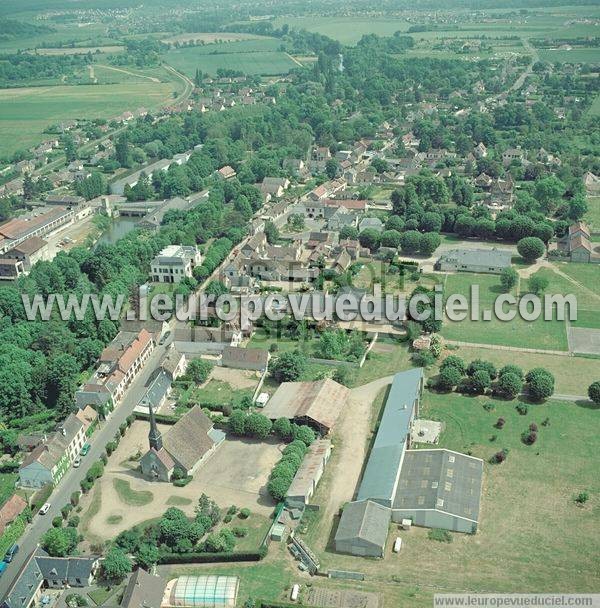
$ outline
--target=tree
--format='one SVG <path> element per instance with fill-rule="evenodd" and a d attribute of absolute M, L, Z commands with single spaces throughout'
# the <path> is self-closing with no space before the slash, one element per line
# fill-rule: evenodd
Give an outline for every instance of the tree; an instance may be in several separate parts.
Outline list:
<path fill-rule="evenodd" d="M 420 240 L 419 247 L 420 253 L 427 256 L 431 256 L 441 243 L 441 239 L 440 235 L 436 232 L 428 232 L 420 236 Z"/>
<path fill-rule="evenodd" d="M 208 378 L 214 365 L 208 361 L 201 359 L 195 359 L 190 362 L 186 370 L 186 377 L 198 384 L 203 384 Z"/>
<path fill-rule="evenodd" d="M 401 248 L 403 252 L 408 253 L 416 253 L 420 249 L 421 241 L 421 235 L 418 231 L 414 230 L 410 230 L 401 234 Z"/>
<path fill-rule="evenodd" d="M 590 399 L 596 404 L 600 404 L 600 380 L 592 383 L 588 388 L 588 395 Z"/>
<path fill-rule="evenodd" d="M 367 228 L 359 234 L 359 241 L 362 246 L 367 248 L 372 251 L 378 249 L 380 244 L 381 235 L 376 229 L 372 228 Z"/>
<path fill-rule="evenodd" d="M 293 425 L 293 432 L 294 440 L 298 440 L 302 442 L 306 447 L 310 446 L 316 439 L 316 435 L 312 428 L 306 425 Z"/>
<path fill-rule="evenodd" d="M 115 145 L 115 157 L 120 166 L 128 168 L 132 166 L 133 161 L 130 149 L 128 138 L 126 132 L 123 132 L 119 137 Z"/>
<path fill-rule="evenodd" d="M 246 431 L 245 430 L 245 426 L 247 415 L 243 410 L 236 409 L 229 415 L 228 422 L 228 428 L 231 433 L 238 436 L 244 436 Z"/>
<path fill-rule="evenodd" d="M 329 179 L 334 179 L 338 175 L 339 169 L 339 165 L 337 160 L 331 158 L 326 161 L 325 168 L 325 172 Z"/>
<path fill-rule="evenodd" d="M 385 230 L 381 235 L 381 245 L 387 247 L 397 248 L 400 246 L 401 238 L 401 233 L 393 229 Z"/>
<path fill-rule="evenodd" d="M 523 381 L 517 374 L 510 372 L 501 375 L 497 383 L 496 388 L 497 392 L 507 398 L 512 399 L 521 393 L 523 386 Z"/>
<path fill-rule="evenodd" d="M 470 391 L 476 394 L 484 394 L 487 389 L 491 386 L 491 378 L 489 373 L 482 369 L 478 369 L 470 378 L 469 383 L 469 387 Z"/>
<path fill-rule="evenodd" d="M 272 221 L 267 221 L 265 224 L 264 231 L 268 244 L 274 244 L 278 241 L 279 237 L 279 231 L 276 226 Z"/>
<path fill-rule="evenodd" d="M 525 377 L 527 384 L 527 391 L 531 398 L 537 401 L 541 401 L 548 398 L 553 394 L 555 381 L 553 375 L 548 371 L 543 368 L 534 368 L 527 373 Z"/>
<path fill-rule="evenodd" d="M 562 197 L 566 190 L 566 186 L 560 179 L 553 175 L 539 179 L 535 184 L 534 193 L 535 198 L 537 199 L 545 213 L 552 214 L 559 205 Z"/>
<path fill-rule="evenodd" d="M 54 557 L 66 557 L 74 550 L 77 544 L 77 532 L 73 527 L 61 528 L 54 527 L 50 529 L 42 536 L 41 545 L 48 554 Z"/>
<path fill-rule="evenodd" d="M 132 571 L 132 563 L 131 561 L 123 550 L 117 547 L 112 547 L 107 554 L 102 563 L 102 568 L 105 578 L 111 581 L 120 582 Z"/>
<path fill-rule="evenodd" d="M 475 359 L 477 360 L 472 361 L 467 368 L 466 372 L 468 376 L 472 376 L 478 371 L 482 370 L 488 373 L 488 374 L 493 380 L 497 375 L 497 371 L 495 367 L 491 362 L 479 359 Z"/>
<path fill-rule="evenodd" d="M 499 376 L 501 376 L 510 373 L 515 375 L 521 380 L 523 380 L 524 376 L 523 370 L 518 366 L 514 364 L 508 364 L 501 368 L 499 372 Z"/>
<path fill-rule="evenodd" d="M 441 390 L 446 391 L 450 391 L 459 384 L 462 378 L 462 375 L 457 367 L 448 366 L 442 369 L 441 369 L 437 380 L 436 387 Z"/>
<path fill-rule="evenodd" d="M 353 226 L 343 226 L 339 232 L 339 236 L 340 240 L 350 239 L 351 240 L 356 240 L 358 237 L 358 229 Z"/>
<path fill-rule="evenodd" d="M 272 429 L 272 424 L 270 419 L 262 414 L 258 413 L 251 413 L 246 417 L 245 424 L 245 433 L 250 436 L 259 439 L 265 439 L 270 433 Z"/>
<path fill-rule="evenodd" d="M 545 246 L 542 240 L 537 237 L 525 237 L 518 241 L 517 245 L 517 249 L 519 253 L 527 263 L 533 263 L 545 253 Z"/>
<path fill-rule="evenodd" d="M 278 418 L 273 424 L 273 431 L 281 440 L 286 441 L 291 440 L 292 436 L 292 425 L 288 418 Z"/>
<path fill-rule="evenodd" d="M 465 374 L 467 369 L 467 366 L 464 360 L 460 357 L 456 355 L 450 355 L 445 358 L 441 364 L 440 369 L 441 370 L 451 367 L 456 368 L 459 372 L 461 376 Z"/>
<path fill-rule="evenodd" d="M 285 497 L 290 485 L 289 481 L 282 477 L 277 477 L 269 480 L 267 484 L 267 489 L 272 498 L 277 502 L 282 501 Z"/>
<path fill-rule="evenodd" d="M 538 295 L 544 292 L 547 288 L 549 284 L 549 280 L 548 279 L 537 274 L 535 274 L 528 279 L 528 286 L 531 293 Z"/>
<path fill-rule="evenodd" d="M 288 217 L 287 222 L 288 224 L 293 230 L 298 231 L 303 230 L 305 226 L 305 221 L 303 215 L 298 213 L 293 213 Z M 339 238 L 348 238 L 346 237 L 341 237 L 341 234 Z"/>
<path fill-rule="evenodd" d="M 307 364 L 306 356 L 296 350 L 283 353 L 277 357 L 271 365 L 271 375 L 276 381 L 281 382 L 295 381 L 301 376 L 305 369 Z"/>
<path fill-rule="evenodd" d="M 517 284 L 519 275 L 515 269 L 511 267 L 503 269 L 500 275 L 500 280 L 502 287 L 505 292 L 510 292 L 513 287 Z"/>
<path fill-rule="evenodd" d="M 206 295 L 211 295 L 217 298 L 224 295 L 228 292 L 227 286 L 221 281 L 217 279 L 212 279 L 207 285 L 205 291 Z"/>
<path fill-rule="evenodd" d="M 158 561 L 160 556 L 159 550 L 157 546 L 149 543 L 142 543 L 135 553 L 135 558 L 137 565 L 149 571 Z"/>

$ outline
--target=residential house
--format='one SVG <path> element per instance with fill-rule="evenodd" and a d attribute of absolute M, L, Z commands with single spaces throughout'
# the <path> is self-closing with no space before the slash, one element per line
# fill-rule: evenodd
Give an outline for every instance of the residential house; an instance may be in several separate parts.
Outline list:
<path fill-rule="evenodd" d="M 278 198 L 281 197 L 290 185 L 290 181 L 286 178 L 276 177 L 264 177 L 260 187 L 261 191 L 264 195 L 268 194 L 272 197 Z"/>
<path fill-rule="evenodd" d="M 525 152 L 519 147 L 510 147 L 502 153 L 502 161 L 504 166 L 506 167 L 510 165 L 515 161 L 521 163 L 525 160 Z"/>
<path fill-rule="evenodd" d="M 0 535 L 2 535 L 6 529 L 23 511 L 27 506 L 27 502 L 20 496 L 14 493 L 2 506 L 0 509 Z"/>
<path fill-rule="evenodd" d="M 369 229 L 375 230 L 380 233 L 383 231 L 384 225 L 382 221 L 378 218 L 374 217 L 368 217 L 360 221 L 359 226 L 359 232 L 363 232 L 364 230 Z"/>
<path fill-rule="evenodd" d="M 170 245 L 163 249 L 151 262 L 151 280 L 156 282 L 169 283 L 179 283 L 185 278 L 191 278 L 195 267 L 201 263 L 201 256 L 196 246 L 174 245 Z"/>
<path fill-rule="evenodd" d="M 231 166 L 228 165 L 223 167 L 217 171 L 217 176 L 222 179 L 225 180 L 231 179 L 235 177 L 237 173 L 236 172 Z"/>
<path fill-rule="evenodd" d="M 550 248 L 550 254 L 557 253 L 569 258 L 571 262 L 586 263 L 600 263 L 600 251 L 595 251 L 591 239 L 589 227 L 583 221 L 578 221 L 571 225 L 566 235 L 560 239 L 555 243 L 551 243 Z"/>

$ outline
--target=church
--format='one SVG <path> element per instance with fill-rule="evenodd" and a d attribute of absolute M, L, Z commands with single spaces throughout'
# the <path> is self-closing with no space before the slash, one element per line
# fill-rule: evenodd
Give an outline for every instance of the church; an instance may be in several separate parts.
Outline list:
<path fill-rule="evenodd" d="M 198 466 L 212 454 L 225 437 L 225 433 L 215 428 L 212 422 L 199 406 L 193 407 L 162 435 L 158 427 L 153 409 L 150 405 L 149 412 L 150 418 L 149 449 L 140 460 L 142 474 L 148 479 L 167 482 L 171 481 L 175 469 L 181 470 L 182 476 L 190 476 L 197 470 Z"/>

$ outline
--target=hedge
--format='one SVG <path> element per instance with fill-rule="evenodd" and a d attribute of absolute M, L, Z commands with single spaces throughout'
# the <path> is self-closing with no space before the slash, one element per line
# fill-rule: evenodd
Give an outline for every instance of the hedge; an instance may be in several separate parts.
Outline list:
<path fill-rule="evenodd" d="M 299 604 L 294 604 L 281 602 L 277 602 L 264 600 L 256 600 L 256 608 L 292 608 Z"/>
<path fill-rule="evenodd" d="M 197 552 L 179 553 L 166 553 L 161 556 L 158 561 L 159 564 L 199 563 L 231 562 L 258 561 L 262 560 L 264 556 L 264 552 L 258 551 L 234 552 L 208 553 Z"/>
<path fill-rule="evenodd" d="M 174 425 L 179 419 L 178 417 L 170 415 L 162 414 L 155 414 L 154 416 L 157 423 L 169 425 Z M 136 420 L 150 421 L 149 413 L 135 411 L 134 413 Z"/>

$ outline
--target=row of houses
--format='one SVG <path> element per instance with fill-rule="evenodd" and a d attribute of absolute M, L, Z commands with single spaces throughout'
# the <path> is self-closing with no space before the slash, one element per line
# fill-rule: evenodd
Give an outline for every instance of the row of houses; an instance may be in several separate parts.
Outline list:
<path fill-rule="evenodd" d="M 88 406 L 68 416 L 58 427 L 55 433 L 34 447 L 31 452 L 26 455 L 19 469 L 19 486 L 36 489 L 51 485 L 56 485 L 61 479 L 74 461 L 79 455 L 99 415 L 92 407 Z"/>

